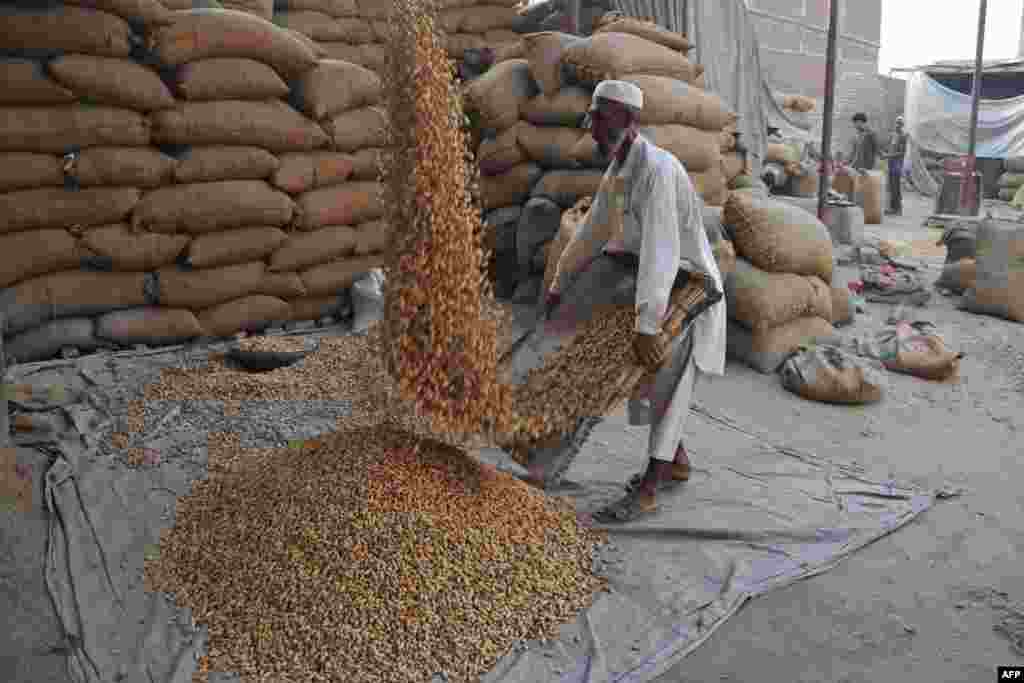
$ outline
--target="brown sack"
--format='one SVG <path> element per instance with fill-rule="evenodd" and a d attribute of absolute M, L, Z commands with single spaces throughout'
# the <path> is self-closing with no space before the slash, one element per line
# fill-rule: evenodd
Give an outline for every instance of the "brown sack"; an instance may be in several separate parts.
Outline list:
<path fill-rule="evenodd" d="M 265 330 L 273 321 L 285 321 L 291 318 L 291 307 L 286 301 L 273 297 L 258 295 L 244 297 L 223 303 L 203 311 L 198 316 L 199 321 L 206 334 L 215 337 L 229 337 L 240 331 L 252 332 Z"/>
<path fill-rule="evenodd" d="M 291 221 L 295 207 L 290 198 L 263 181 L 224 181 L 213 183 L 199 183 L 165 187 L 146 194 L 135 209 L 132 218 L 134 228 L 166 233 L 185 232 L 195 235 L 248 226 L 285 226 Z"/>
<path fill-rule="evenodd" d="M 854 176 L 849 174 L 836 174 L 831 180 L 832 189 L 835 191 L 845 195 L 852 196 L 857 186 L 856 180 Z"/>
<path fill-rule="evenodd" d="M 326 132 L 315 122 L 309 120 L 283 102 L 276 100 L 262 102 L 228 100 L 212 102 L 187 102 L 173 109 L 157 112 L 152 115 L 154 139 L 158 143 L 176 145 L 233 145 L 262 147 L 272 152 L 309 151 L 326 146 L 331 141 Z"/>
<path fill-rule="evenodd" d="M 359 225 L 356 234 L 355 255 L 360 256 L 366 256 L 372 254 L 384 253 L 390 248 L 393 230 L 388 221 L 378 220 Z"/>
<path fill-rule="evenodd" d="M 780 371 L 782 386 L 788 390 L 806 399 L 826 403 L 855 405 L 879 402 L 883 393 L 879 375 L 866 369 L 858 359 L 834 346 L 819 346 L 802 349 L 786 361 Z"/>
<path fill-rule="evenodd" d="M 169 10 L 158 0 L 64 0 L 64 4 L 68 5 L 100 10 L 119 17 L 130 23 L 145 27 L 151 27 L 167 25 L 171 22 L 172 16 Z"/>
<path fill-rule="evenodd" d="M 284 0 L 280 4 L 281 8 L 286 8 L 290 11 L 301 11 L 306 10 L 322 12 L 334 17 L 357 17 L 361 15 L 357 0 Z"/>
<path fill-rule="evenodd" d="M 70 348 L 85 352 L 91 352 L 102 346 L 94 334 L 95 325 L 93 320 L 87 317 L 77 317 L 54 320 L 12 337 L 5 341 L 5 352 L 10 359 L 20 363 L 38 362 L 54 358 L 65 348 Z M 15 428 L 32 430 L 36 428 L 33 413 L 15 416 L 14 422 Z"/>
<path fill-rule="evenodd" d="M 522 163 L 514 166 L 505 173 L 491 176 L 481 176 L 480 181 L 480 195 L 483 208 L 487 210 L 520 204 L 524 202 L 530 195 L 531 190 L 544 172 L 534 163 Z"/>
<path fill-rule="evenodd" d="M 52 7 L 37 9 L 4 8 L 0 13 L 0 33 L 3 37 L 5 52 L 35 54 L 49 56 L 66 53 L 76 53 L 115 57 L 128 57 L 131 50 L 130 36 L 131 32 L 128 23 L 118 16 L 101 11 L 71 6 L 57 5 Z"/>
<path fill-rule="evenodd" d="M 250 294 L 258 295 L 271 296 L 287 300 L 307 296 L 307 290 L 298 272 L 279 272 L 275 273 L 267 272 L 258 285 Z"/>
<path fill-rule="evenodd" d="M 353 152 L 360 149 L 372 147 L 384 147 L 388 141 L 388 115 L 383 107 L 363 107 L 340 114 L 325 122 L 325 127 L 333 142 L 333 147 L 336 151 L 345 152 Z"/>
<path fill-rule="evenodd" d="M 35 230 L 4 235 L 0 235 L 0 253 L 3 257 L 0 261 L 0 287 L 6 287 L 25 279 L 48 273 L 75 268 L 79 265 L 83 252 L 79 250 L 75 239 L 68 231 L 61 229 Z"/>
<path fill-rule="evenodd" d="M 524 120 L 537 126 L 550 125 L 556 126 L 578 127 L 582 122 L 590 106 L 592 99 L 590 92 L 586 89 L 578 86 L 569 86 L 563 88 L 553 95 L 540 94 L 528 100 L 521 108 L 521 115 Z"/>
<path fill-rule="evenodd" d="M 521 109 L 528 101 L 538 93 L 538 87 L 530 73 L 529 62 L 525 60 L 508 60 L 492 67 L 480 77 L 472 81 L 465 90 L 465 99 L 467 110 L 478 112 L 480 116 L 480 124 L 485 128 L 504 130 L 511 127 L 520 119 Z"/>
<path fill-rule="evenodd" d="M 539 88 L 541 93 L 548 97 L 553 97 L 562 89 L 562 60 L 563 54 L 568 47 L 578 42 L 582 38 L 570 34 L 549 31 L 529 34 L 522 37 L 524 57 L 528 62 L 529 71 Z"/>
<path fill-rule="evenodd" d="M 595 195 L 600 187 L 604 175 L 604 171 L 594 170 L 564 171 L 557 170 L 546 173 L 533 187 L 530 198 L 543 197 L 549 199 L 564 209 L 570 208 L 582 197 Z"/>
<path fill-rule="evenodd" d="M 250 294 L 258 289 L 265 274 L 265 266 L 263 262 L 258 261 L 242 264 L 206 269 L 182 270 L 175 266 L 168 266 L 157 270 L 159 282 L 159 305 L 199 310 Z"/>
<path fill-rule="evenodd" d="M 480 34 L 499 29 L 507 29 L 517 23 L 519 16 L 517 8 L 486 5 L 481 5 L 474 7 L 465 8 L 459 27 L 463 31 L 473 34 Z"/>
<path fill-rule="evenodd" d="M 700 195 L 707 206 L 722 206 L 727 198 L 728 192 L 725 177 L 720 169 L 711 169 L 702 173 L 689 173 L 696 192 Z"/>
<path fill-rule="evenodd" d="M 815 100 L 809 97 L 800 95 L 791 95 L 784 98 L 782 104 L 783 108 L 802 113 L 809 113 L 815 109 Z"/>
<path fill-rule="evenodd" d="M 177 344 L 203 335 L 203 330 L 194 314 L 190 310 L 150 306 L 107 313 L 97 318 L 95 335 L 99 338 L 127 346 L 142 344 L 156 346 Z"/>
<path fill-rule="evenodd" d="M 13 304 L 6 306 L 7 323 L 6 332 L 12 334 L 31 328 L 54 318 L 97 315 L 120 309 L 146 305 L 146 285 L 147 277 L 145 273 L 116 273 L 84 271 L 76 269 L 49 274 L 23 281 L 9 290 Z"/>
<path fill-rule="evenodd" d="M 842 326 L 853 322 L 854 318 L 854 308 L 849 290 L 845 288 L 835 287 L 831 287 L 832 309 L 832 314 L 831 321 L 834 326 Z"/>
<path fill-rule="evenodd" d="M 67 167 L 67 175 L 74 178 L 82 187 L 99 186 L 124 186 L 144 188 L 155 188 L 171 182 L 176 162 L 173 158 L 152 147 L 94 147 L 83 150 Z"/>
<path fill-rule="evenodd" d="M 139 202 L 140 192 L 134 188 L 95 188 L 76 190 L 60 188 L 42 188 L 0 194 L 0 234 L 35 229 L 54 228 L 87 227 L 115 223 L 126 217 Z"/>
<path fill-rule="evenodd" d="M 286 77 L 294 77 L 315 66 L 318 58 L 309 47 L 286 30 L 262 18 L 232 10 L 213 11 L 202 9 L 175 12 L 173 24 L 158 29 L 150 34 L 150 47 L 165 65 L 174 66 L 206 58 L 225 57 L 249 58 L 264 62 Z"/>
<path fill-rule="evenodd" d="M 358 181 L 374 181 L 376 182 L 381 180 L 381 163 L 384 159 L 385 148 L 365 148 L 354 152 L 351 156 L 353 164 L 352 174 L 350 179 Z"/>
<path fill-rule="evenodd" d="M 351 155 L 334 152 L 313 152 L 309 153 L 291 153 L 280 156 L 280 166 L 271 178 L 271 183 L 276 187 L 291 194 L 300 194 L 316 188 L 340 184 L 349 179 L 353 172 L 354 162 Z"/>
<path fill-rule="evenodd" d="M 64 175 L 60 158 L 54 155 L 46 154 L 20 153 L 0 153 L 0 192 L 8 192 L 14 190 L 48 187 L 59 187 L 64 185 Z"/>
<path fill-rule="evenodd" d="M 800 162 L 799 154 L 793 146 L 785 143 L 767 143 L 766 148 L 766 162 L 776 162 L 782 164 L 790 162 Z"/>
<path fill-rule="evenodd" d="M 485 40 L 492 44 L 490 46 L 494 51 L 494 64 L 513 59 L 521 59 L 526 57 L 525 45 L 517 33 L 515 40 L 511 40 L 507 42 L 492 42 L 490 36 L 485 34 Z"/>
<path fill-rule="evenodd" d="M 727 126 L 737 121 L 737 115 L 718 96 L 694 87 L 680 80 L 659 76 L 637 75 L 628 75 L 622 79 L 642 89 L 644 99 L 639 121 L 641 125 L 668 124 L 679 124 L 717 133 Z"/>
<path fill-rule="evenodd" d="M 712 246 L 712 252 L 715 258 L 720 274 L 724 278 L 735 272 L 737 261 L 737 257 L 732 241 L 725 239 L 721 239 Z"/>
<path fill-rule="evenodd" d="M 317 59 L 325 58 L 328 56 L 327 52 L 322 45 L 314 41 L 307 36 L 299 32 L 289 29 L 285 29 L 290 35 L 304 45 L 309 51 L 315 55 Z"/>
<path fill-rule="evenodd" d="M 382 254 L 362 257 L 346 258 L 337 260 L 302 271 L 301 276 L 309 296 L 322 296 L 336 294 L 349 287 L 365 273 L 372 269 L 385 265 L 388 257 Z"/>
<path fill-rule="evenodd" d="M 881 172 L 871 171 L 862 176 L 860 187 L 863 198 L 862 203 L 866 225 L 878 225 L 882 223 L 883 217 L 883 176 Z"/>
<path fill-rule="evenodd" d="M 380 78 L 372 71 L 356 64 L 339 60 L 321 60 L 316 67 L 300 77 L 296 83 L 296 92 L 302 111 L 312 118 L 321 119 L 334 116 L 353 109 L 377 105 L 382 98 L 382 86 Z"/>
<path fill-rule="evenodd" d="M 595 34 L 568 47 L 563 54 L 563 63 L 572 71 L 579 82 L 594 85 L 603 80 L 616 79 L 629 74 L 642 74 L 668 77 L 691 83 L 697 75 L 693 65 L 683 54 L 634 35 L 624 33 L 607 32 Z"/>
<path fill-rule="evenodd" d="M 516 165 L 528 160 L 524 151 L 519 142 L 519 132 L 528 124 L 518 121 L 515 125 L 493 137 L 482 140 L 477 153 L 477 158 L 481 173 L 485 175 L 496 175 L 504 173 Z"/>
<path fill-rule="evenodd" d="M 334 42 L 330 43 L 319 43 L 326 53 L 326 58 L 337 59 L 358 64 L 374 71 L 380 75 L 386 65 L 388 50 L 386 45 L 379 43 L 373 43 L 358 45 L 353 45 L 346 43 Z"/>
<path fill-rule="evenodd" d="M 150 124 L 148 118 L 131 110 L 79 105 L 69 105 L 58 107 L 0 107 L 0 150 L 15 152 L 43 152 L 63 154 L 73 150 L 96 146 L 145 146 L 150 144 Z"/>
<path fill-rule="evenodd" d="M 277 171 L 280 164 L 277 157 L 265 150 L 258 147 L 232 146 L 193 147 L 188 149 L 178 161 L 174 174 L 177 183 L 200 183 L 233 180 L 264 180 Z"/>
<path fill-rule="evenodd" d="M 517 139 L 519 144 L 529 159 L 546 168 L 574 169 L 580 165 L 572 157 L 573 150 L 584 136 L 590 137 L 589 132 L 580 129 L 555 126 L 548 126 L 540 127 L 524 122 L 520 122 Z"/>
<path fill-rule="evenodd" d="M 831 321 L 833 314 L 831 288 L 818 278 L 782 273 L 769 273 L 759 270 L 743 259 L 737 259 L 735 269 L 726 286 L 727 304 L 730 316 L 756 332 L 788 323 L 802 317 L 813 316 Z"/>
<path fill-rule="evenodd" d="M 381 184 L 374 182 L 351 182 L 308 192 L 297 198 L 296 228 L 308 231 L 327 226 L 344 225 L 353 225 L 378 219 L 384 216 L 384 206 L 381 194 Z"/>
<path fill-rule="evenodd" d="M 483 36 L 477 34 L 459 33 L 445 33 L 443 42 L 447 55 L 452 59 L 456 61 L 462 61 L 467 50 L 478 50 L 488 47 Z"/>
<path fill-rule="evenodd" d="M 948 350 L 940 336 L 932 334 L 919 334 L 900 340 L 896 358 L 882 361 L 886 368 L 892 371 L 934 381 L 945 381 L 957 375 L 963 354 Z"/>
<path fill-rule="evenodd" d="M 255 60 L 240 58 L 212 58 L 189 63 L 179 68 L 176 81 L 177 90 L 184 99 L 192 101 L 235 100 L 264 100 L 285 97 L 291 92 L 288 84 L 269 66 Z"/>
<path fill-rule="evenodd" d="M 145 112 L 173 107 L 175 103 L 174 96 L 155 71 L 131 60 L 76 54 L 56 58 L 49 65 L 49 71 L 56 81 L 73 92 L 82 100 Z"/>
<path fill-rule="evenodd" d="M 344 42 L 352 44 L 361 44 L 375 41 L 376 37 L 370 23 L 361 18 L 353 17 L 337 19 L 324 13 L 311 10 L 277 12 L 274 17 L 274 24 L 302 33 L 315 41 L 332 42 Z"/>
<path fill-rule="evenodd" d="M 88 249 L 98 255 L 111 260 L 113 269 L 119 271 L 150 271 L 172 263 L 183 253 L 189 243 L 189 237 L 185 235 L 167 235 L 133 231 L 128 225 L 116 224 L 93 228 L 85 232 L 82 238 L 82 244 Z"/>
<path fill-rule="evenodd" d="M 704 172 L 714 169 L 721 169 L 721 155 L 720 142 L 717 133 L 702 130 L 688 126 L 673 124 L 642 127 L 639 131 L 654 144 L 674 155 L 686 168 L 690 172 Z"/>
<path fill-rule="evenodd" d="M 77 99 L 74 93 L 62 87 L 48 76 L 41 62 L 29 60 L 0 58 L 0 81 L 5 85 L 0 90 L 0 105 L 48 105 L 67 104 L 73 102 Z"/>
<path fill-rule="evenodd" d="M 307 268 L 329 262 L 337 258 L 350 255 L 354 252 L 357 242 L 357 231 L 347 226 L 332 226 L 306 233 L 294 233 L 288 236 L 285 242 L 270 256 L 268 269 L 270 272 L 291 271 Z"/>
<path fill-rule="evenodd" d="M 341 301 L 337 295 L 326 295 L 328 296 L 306 297 L 288 300 L 291 307 L 291 321 L 319 320 L 330 316 L 336 316 L 341 307 Z"/>
<path fill-rule="evenodd" d="M 197 268 L 205 268 L 249 262 L 263 259 L 286 241 L 287 235 L 277 227 L 252 227 L 200 235 L 192 240 L 188 248 L 187 265 Z"/>
<path fill-rule="evenodd" d="M 727 184 L 738 176 L 743 174 L 746 167 L 746 162 L 738 152 L 729 152 L 722 155 L 722 170 Z"/>
<path fill-rule="evenodd" d="M 651 21 L 609 13 L 595 21 L 594 33 L 606 33 L 610 32 L 630 34 L 658 44 L 675 51 L 685 53 L 691 49 L 691 44 L 685 35 L 668 30 Z"/>
<path fill-rule="evenodd" d="M 762 373 L 769 374 L 775 372 L 791 354 L 795 352 L 802 346 L 808 346 L 819 343 L 832 343 L 840 341 L 833 326 L 826 320 L 815 317 L 804 317 L 777 327 L 757 332 L 752 332 L 736 322 L 729 319 L 726 342 L 729 356 L 740 360 Z"/>
<path fill-rule="evenodd" d="M 274 12 L 274 4 L 273 0 L 220 0 L 225 10 L 235 10 L 252 14 L 266 20 L 270 20 Z"/>
<path fill-rule="evenodd" d="M 554 240 L 550 243 L 550 247 L 545 257 L 545 270 L 543 278 L 543 292 L 549 292 L 559 268 L 559 262 L 568 245 L 572 243 L 593 202 L 593 197 L 584 197 L 562 214 L 559 230 Z M 574 264 L 566 264 L 566 269 L 575 271 Z"/>

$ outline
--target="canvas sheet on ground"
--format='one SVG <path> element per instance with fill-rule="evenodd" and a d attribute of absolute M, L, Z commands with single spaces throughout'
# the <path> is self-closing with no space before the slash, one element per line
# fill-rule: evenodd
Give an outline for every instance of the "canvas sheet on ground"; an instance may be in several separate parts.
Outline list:
<path fill-rule="evenodd" d="M 505 657 L 483 680 L 487 683 L 527 683 L 566 681 L 577 683 L 644 682 L 656 677 L 697 646 L 749 598 L 826 569 L 864 545 L 896 529 L 929 507 L 935 497 L 925 492 L 865 481 L 855 472 L 773 447 L 699 411 L 691 417 L 687 442 L 695 465 L 690 483 L 664 496 L 662 514 L 614 532 L 601 560 L 612 587 L 562 632 L 559 642 Z M 142 578 L 143 558 L 157 547 L 160 531 L 172 523 L 175 502 L 205 473 L 204 434 L 168 434 L 165 439 L 194 439 L 175 446 L 179 455 L 144 469 L 131 469 L 96 453 L 97 440 L 110 416 L 98 392 L 81 391 L 94 384 L 107 387 L 139 381 L 145 374 L 182 361 L 178 353 L 142 358 L 128 353 L 112 360 L 87 358 L 42 370 L 23 365 L 11 380 L 49 386 L 61 383 L 71 391 L 36 406 L 55 419 L 55 432 L 31 444 L 21 437 L 18 457 L 33 464 L 35 477 L 45 476 L 48 495 L 29 515 L 0 511 L 0 537 L 9 548 L 0 576 L 0 612 L 11 615 L 14 627 L 0 635 L 0 679 L 7 681 L 98 683 L 116 680 L 188 683 L 205 644 L 204 629 L 162 594 L 146 592 Z M 623 414 L 600 424 L 567 477 L 577 486 L 565 489 L 583 511 L 592 511 L 622 494 L 622 484 L 644 464 L 645 430 L 626 427 Z M 296 422 L 312 432 L 330 430 L 334 420 L 323 406 L 311 406 Z M 516 469 L 497 452 L 483 452 L 482 459 Z M 211 682 L 237 680 L 234 676 L 210 675 Z M 232 419 L 259 421 L 244 413 Z"/>

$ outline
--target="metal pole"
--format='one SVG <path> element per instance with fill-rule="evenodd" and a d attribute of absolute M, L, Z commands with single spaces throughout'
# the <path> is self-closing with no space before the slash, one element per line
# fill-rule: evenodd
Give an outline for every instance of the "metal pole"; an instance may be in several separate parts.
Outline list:
<path fill-rule="evenodd" d="M 839 0 L 829 0 L 829 24 L 827 40 L 827 49 L 825 83 L 825 96 L 822 133 L 820 177 L 818 192 L 818 219 L 826 222 L 827 198 L 831 185 L 831 178 L 833 174 L 831 144 L 833 126 L 835 77 L 836 47 L 839 21 L 838 8 Z"/>
<path fill-rule="evenodd" d="M 961 191 L 962 202 L 961 207 L 965 215 L 976 215 L 972 209 L 975 201 L 976 187 L 975 181 L 977 129 L 979 105 L 982 82 L 984 38 L 987 9 L 987 0 L 980 0 L 977 38 L 976 59 L 972 87 L 972 100 L 969 130 L 969 139 L 966 174 L 966 191 Z M 980 208 L 980 196 L 978 202 Z"/>

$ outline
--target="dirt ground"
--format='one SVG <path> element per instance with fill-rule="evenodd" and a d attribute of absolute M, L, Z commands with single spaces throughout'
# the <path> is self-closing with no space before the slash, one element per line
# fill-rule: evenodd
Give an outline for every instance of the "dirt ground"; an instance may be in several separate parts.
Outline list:
<path fill-rule="evenodd" d="M 997 666 L 1024 663 L 1024 476 L 1024 325 L 955 310 L 960 297 L 944 297 L 934 290 L 931 302 L 916 314 L 937 324 L 948 344 L 966 353 L 958 382 L 937 384 L 892 374 L 890 390 L 881 404 L 865 407 L 839 407 L 807 402 L 784 391 L 777 377 L 760 375 L 730 360 L 726 376 L 698 384 L 697 401 L 772 439 L 834 461 L 855 462 L 866 468 L 868 479 L 892 479 L 935 489 L 963 490 L 962 494 L 942 501 L 909 526 L 873 544 L 829 572 L 751 601 L 694 653 L 656 681 L 664 683 L 752 682 L 881 683 L 994 682 Z M 922 226 L 934 203 L 914 194 L 905 197 L 905 215 L 867 229 L 884 239 L 933 242 L 940 233 Z M 713 447 L 710 427 L 693 418 L 688 442 L 694 467 Z M 882 325 L 892 306 L 871 303 L 847 335 Z M 941 272 L 942 251 L 920 252 L 929 259 L 928 286 Z M 839 268 L 839 285 L 857 276 L 854 268 Z"/>

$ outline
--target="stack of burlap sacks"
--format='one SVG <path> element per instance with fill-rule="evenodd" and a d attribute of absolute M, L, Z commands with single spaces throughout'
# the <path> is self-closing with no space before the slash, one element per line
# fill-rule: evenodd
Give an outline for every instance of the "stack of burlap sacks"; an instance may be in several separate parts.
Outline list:
<path fill-rule="evenodd" d="M 380 73 L 385 68 L 389 30 L 388 18 L 391 7 L 390 0 L 276 0 L 274 10 L 274 22 L 281 26 L 297 31 L 316 41 L 328 57 L 356 63 Z M 519 0 L 438 0 L 438 23 L 445 36 L 446 46 L 450 57 L 459 61 L 466 50 L 487 47 L 499 47 L 515 43 L 520 36 L 513 30 L 520 23 Z"/>
<path fill-rule="evenodd" d="M 0 62 L 6 86 L 0 94 L 0 287 L 0 304 L 9 358 L 24 361 L 44 359 L 66 348 L 88 351 L 100 347 L 175 343 L 201 336 L 224 337 L 278 323 L 329 316 L 339 309 L 341 297 L 357 277 L 379 263 L 386 242 L 375 157 L 386 136 L 378 77 L 357 65 L 318 59 L 311 45 L 266 20 L 233 10 L 164 11 L 157 2 L 105 3 L 111 9 L 134 8 L 128 17 L 64 4 L 46 10 L 5 10 L 0 16 L 4 52 L 19 55 Z"/>
<path fill-rule="evenodd" d="M 645 103 L 641 116 L 642 133 L 677 157 L 686 167 L 697 190 L 708 205 L 722 205 L 730 181 L 744 172 L 745 162 L 735 150 L 736 115 L 717 96 L 702 89 L 703 69 L 686 57 L 690 47 L 686 38 L 645 21 L 609 15 L 588 39 L 552 31 L 523 36 L 521 58 L 512 53 L 466 87 L 466 109 L 476 113 L 483 135 L 477 153 L 481 174 L 480 193 L 496 252 L 516 251 L 520 277 L 544 271 L 545 251 L 559 230 L 562 214 L 582 198 L 596 193 L 607 165 L 589 132 L 580 128 L 597 82 L 611 77 L 635 83 L 644 92 Z"/>
<path fill-rule="evenodd" d="M 789 187 L 791 195 L 802 197 L 816 196 L 818 189 L 819 179 L 816 164 L 804 160 L 803 145 L 795 142 L 769 142 L 766 147 L 766 153 L 765 160 L 766 164 L 779 164 L 787 175 L 792 178 Z"/>

